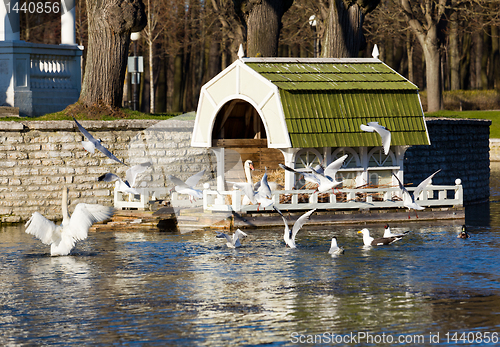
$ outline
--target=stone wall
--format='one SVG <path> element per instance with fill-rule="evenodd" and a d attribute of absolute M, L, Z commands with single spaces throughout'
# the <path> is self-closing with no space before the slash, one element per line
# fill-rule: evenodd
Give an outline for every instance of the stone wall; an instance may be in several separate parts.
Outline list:
<path fill-rule="evenodd" d="M 410 182 L 416 185 L 431 174 L 439 169 L 443 170 L 433 178 L 433 185 L 453 185 L 457 178 L 461 179 L 464 190 L 464 204 L 484 201 L 489 198 L 489 128 L 491 120 L 429 118 L 426 121 L 431 142 L 431 146 L 412 146 L 406 151 L 404 167 L 405 175 L 405 184 Z"/>
<path fill-rule="evenodd" d="M 24 121 L 22 122 L 0 122 L 0 214 L 2 222 L 18 222 L 26 220 L 36 211 L 51 219 L 61 218 L 61 192 L 64 185 L 69 187 L 70 212 L 80 202 L 113 205 L 113 183 L 98 182 L 96 178 L 107 172 L 113 172 L 124 178 L 127 167 L 108 158 L 97 150 L 95 154 L 87 153 L 80 143 L 84 138 L 72 121 Z M 206 149 L 191 148 L 190 144 L 193 121 L 118 120 L 114 121 L 82 121 L 81 123 L 96 139 L 100 139 L 105 147 L 127 164 L 132 165 L 148 161 L 154 165 L 140 177 L 139 187 L 147 182 L 149 186 L 170 186 L 167 176 L 173 174 L 184 179 L 204 168 L 213 160 Z M 211 179 L 212 172 L 206 172 L 204 179 Z"/>

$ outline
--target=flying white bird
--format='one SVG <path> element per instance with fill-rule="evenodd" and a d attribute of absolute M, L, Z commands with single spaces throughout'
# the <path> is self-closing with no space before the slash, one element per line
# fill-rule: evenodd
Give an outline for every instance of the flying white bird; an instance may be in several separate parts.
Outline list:
<path fill-rule="evenodd" d="M 316 191 L 323 193 L 331 189 L 333 190 L 335 187 L 342 183 L 342 181 L 336 181 L 335 176 L 337 172 L 341 167 L 344 161 L 348 157 L 347 153 L 333 162 L 326 167 L 323 174 L 316 172 L 313 168 L 309 167 L 312 172 L 304 172 L 298 171 L 287 166 L 283 164 L 279 164 L 280 167 L 286 170 L 303 175 L 305 180 L 312 183 L 317 185 Z"/>
<path fill-rule="evenodd" d="M 137 195 L 141 193 L 135 189 L 135 184 L 136 179 L 139 174 L 145 172 L 151 165 L 150 161 L 145 163 L 139 164 L 129 168 L 126 172 L 126 180 L 124 181 L 117 175 L 113 173 L 107 173 L 102 175 L 98 177 L 98 181 L 108 182 L 116 181 L 116 190 Z"/>
<path fill-rule="evenodd" d="M 203 193 L 201 190 L 194 188 L 205 173 L 205 169 L 189 177 L 185 182 L 178 178 L 172 175 L 167 176 L 171 182 L 176 186 L 174 187 L 175 191 L 181 194 L 185 194 L 189 195 L 190 202 L 196 198 L 200 199 L 203 197 Z"/>
<path fill-rule="evenodd" d="M 232 237 L 222 232 L 216 231 L 217 235 L 216 237 L 219 238 L 225 238 L 227 242 L 226 245 L 230 248 L 236 248 L 241 247 L 240 238 L 240 237 L 244 237 L 248 236 L 247 234 L 243 232 L 239 229 L 237 229 L 234 233 Z"/>
<path fill-rule="evenodd" d="M 274 208 L 281 216 L 285 225 L 284 234 L 284 240 L 286 244 L 291 248 L 296 248 L 295 238 L 298 232 L 311 216 L 313 212 L 315 212 L 316 208 L 309 211 L 305 213 L 300 217 L 296 221 L 293 226 L 292 230 L 290 231 L 287 220 L 279 209 L 274 206 Z"/>
<path fill-rule="evenodd" d="M 338 246 L 336 237 L 335 236 L 333 238 L 332 237 L 331 246 L 328 253 L 332 255 L 332 256 L 337 255 L 343 254 L 344 253 L 344 249 L 343 248 Z"/>
<path fill-rule="evenodd" d="M 121 161 L 115 156 L 106 148 L 101 144 L 101 140 L 96 140 L 78 121 L 73 117 L 74 120 L 77 126 L 80 131 L 88 140 L 89 141 L 83 141 L 81 142 L 84 148 L 89 152 L 93 154 L 94 154 L 95 149 L 97 149 L 111 159 L 112 159 L 122 164 L 127 165 Z"/>
<path fill-rule="evenodd" d="M 261 207 L 265 208 L 270 206 L 274 203 L 272 199 L 271 190 L 268 184 L 267 179 L 267 171 L 263 176 L 259 182 L 257 191 L 255 190 L 253 184 L 246 182 L 243 183 L 239 182 L 233 182 L 233 189 L 238 189 L 242 190 L 245 195 L 250 202 L 255 205 L 258 205 L 258 211 Z"/>
<path fill-rule="evenodd" d="M 396 234 L 392 233 L 389 225 L 387 224 L 383 227 L 385 228 L 383 237 L 385 238 L 392 237 L 403 237 L 407 235 L 410 231 L 406 231 L 400 234 Z"/>
<path fill-rule="evenodd" d="M 425 187 L 429 184 L 434 175 L 441 171 L 441 168 L 421 182 L 413 192 L 411 195 L 401 182 L 397 176 L 393 172 L 393 176 L 398 180 L 399 187 L 402 191 L 403 197 L 403 203 L 404 207 L 408 208 L 408 217 L 410 220 L 410 213 L 411 209 L 415 210 L 416 217 L 418 218 L 417 210 L 424 210 L 425 208 L 417 204 L 416 200 Z"/>
<path fill-rule="evenodd" d="M 383 149 L 384 149 L 384 153 L 386 156 L 389 152 L 391 141 L 391 132 L 385 127 L 378 124 L 378 122 L 368 122 L 367 125 L 362 124 L 360 125 L 360 129 L 367 132 L 376 132 L 381 136 Z"/>
<path fill-rule="evenodd" d="M 395 237 L 397 236 L 390 237 L 374 238 L 370 236 L 369 231 L 369 230 L 365 228 L 357 232 L 363 234 L 363 241 L 365 246 L 375 246 L 388 245 L 401 239 L 403 238 L 401 237 Z"/>
<path fill-rule="evenodd" d="M 62 211 L 63 219 L 61 224 L 57 225 L 38 212 L 34 212 L 31 217 L 25 225 L 25 232 L 34 236 L 39 239 L 45 244 L 51 246 L 51 256 L 68 255 L 73 248 L 76 242 L 87 238 L 89 229 L 94 223 L 103 221 L 111 218 L 114 212 L 114 208 L 95 204 L 78 203 L 71 217 L 68 212 L 67 197 L 67 188 L 65 187 L 62 194 Z"/>

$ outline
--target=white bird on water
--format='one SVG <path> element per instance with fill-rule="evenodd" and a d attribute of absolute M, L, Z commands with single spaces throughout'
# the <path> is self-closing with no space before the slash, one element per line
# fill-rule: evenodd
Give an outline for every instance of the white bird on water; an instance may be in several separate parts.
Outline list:
<path fill-rule="evenodd" d="M 384 153 L 386 156 L 389 152 L 391 141 L 391 133 L 387 128 L 383 126 L 378 124 L 378 122 L 368 122 L 367 125 L 362 124 L 360 125 L 360 129 L 367 132 L 376 132 L 381 136 L 383 149 L 384 149 Z"/>
<path fill-rule="evenodd" d="M 281 216 L 285 225 L 284 234 L 284 240 L 286 244 L 291 248 L 296 248 L 295 238 L 298 232 L 310 217 L 314 211 L 315 212 L 316 208 L 309 211 L 305 213 L 300 217 L 297 220 L 294 224 L 292 230 L 290 231 L 287 220 L 279 209 L 274 206 L 274 208 Z"/>
<path fill-rule="evenodd" d="M 51 256 L 63 256 L 69 254 L 77 241 L 83 240 L 87 238 L 89 229 L 94 223 L 103 221 L 112 217 L 115 210 L 111 207 L 94 204 L 79 203 L 70 218 L 68 211 L 67 198 L 68 190 L 65 186 L 62 193 L 62 211 L 63 219 L 61 224 L 57 225 L 38 212 L 34 212 L 31 217 L 25 225 L 25 232 L 34 236 L 39 239 L 45 244 L 51 246 Z"/>
<path fill-rule="evenodd" d="M 194 188 L 205 173 L 205 168 L 203 170 L 189 177 L 185 182 L 178 178 L 172 175 L 168 176 L 169 180 L 175 185 L 174 190 L 180 194 L 185 194 L 189 195 L 190 202 L 196 198 L 200 199 L 204 196 L 201 190 Z"/>
<path fill-rule="evenodd" d="M 338 246 L 336 237 L 335 236 L 333 238 L 332 237 L 331 246 L 329 250 L 329 254 L 333 255 L 331 256 L 339 255 L 344 253 L 344 249 L 343 248 Z"/>
<path fill-rule="evenodd" d="M 349 155 L 346 154 L 328 165 L 325 169 L 323 174 L 316 172 L 313 168 L 309 167 L 312 172 L 304 172 L 298 171 L 287 166 L 283 164 L 279 164 L 280 167 L 286 170 L 303 175 L 305 180 L 314 184 L 318 184 L 316 189 L 319 193 L 323 193 L 338 186 L 343 181 L 336 181 L 335 176 L 337 172 L 341 167 L 344 161 Z"/>
<path fill-rule="evenodd" d="M 404 207 L 408 208 L 408 219 L 410 219 L 410 213 L 411 209 L 415 210 L 416 218 L 418 218 L 417 210 L 424 210 L 425 208 L 417 204 L 416 200 L 425 187 L 429 184 L 434 175 L 441 171 L 441 168 L 421 182 L 413 192 L 411 195 L 396 175 L 393 172 L 393 176 L 397 179 L 399 186 L 402 191 L 403 197 L 403 203 Z"/>
<path fill-rule="evenodd" d="M 89 152 L 93 154 L 94 154 L 96 148 L 108 157 L 122 164 L 127 165 L 121 161 L 115 156 L 106 148 L 102 145 L 100 140 L 95 139 L 73 116 L 73 118 L 77 126 L 80 131 L 88 140 L 89 141 L 83 141 L 81 142 L 84 148 Z"/>
<path fill-rule="evenodd" d="M 217 235 L 216 237 L 219 238 L 225 238 L 227 242 L 226 245 L 230 248 L 236 248 L 241 247 L 240 238 L 248 236 L 248 235 L 239 229 L 237 229 L 234 233 L 232 237 L 222 232 L 216 231 Z"/>
<path fill-rule="evenodd" d="M 150 161 L 145 163 L 139 164 L 129 168 L 126 172 L 126 180 L 124 181 L 117 175 L 113 173 L 107 173 L 102 175 L 98 177 L 98 181 L 108 182 L 116 181 L 116 190 L 137 195 L 141 193 L 135 189 L 136 178 L 139 174 L 145 172 L 151 165 Z"/>
<path fill-rule="evenodd" d="M 387 223 L 384 227 L 384 233 L 383 237 L 385 238 L 392 237 L 402 237 L 407 235 L 410 231 L 406 231 L 400 234 L 396 234 L 392 233 L 389 225 Z"/>
<path fill-rule="evenodd" d="M 402 239 L 402 237 L 395 237 L 397 236 L 389 237 L 375 238 L 371 237 L 368 229 L 366 228 L 365 228 L 357 232 L 363 234 L 363 241 L 365 246 L 376 246 L 387 245 L 392 244 L 392 243 Z"/>

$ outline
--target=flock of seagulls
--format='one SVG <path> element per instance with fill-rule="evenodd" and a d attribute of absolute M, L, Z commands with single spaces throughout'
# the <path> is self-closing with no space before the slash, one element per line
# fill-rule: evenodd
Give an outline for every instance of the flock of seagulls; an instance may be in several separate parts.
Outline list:
<path fill-rule="evenodd" d="M 25 232 L 37 238 L 50 247 L 51 256 L 68 255 L 74 247 L 76 242 L 87 238 L 89 229 L 95 223 L 110 219 L 114 213 L 114 208 L 95 204 L 78 203 L 71 217 L 68 211 L 68 188 L 64 187 L 62 194 L 62 223 L 57 225 L 38 212 L 33 213 L 25 226 Z M 322 193 L 332 190 L 342 183 L 335 178 L 337 172 L 342 166 L 348 155 L 344 155 L 324 168 L 320 164 L 318 168 L 306 167 L 310 172 L 298 171 L 283 164 L 279 164 L 282 169 L 304 175 L 305 180 L 317 185 L 316 191 Z M 233 189 L 240 189 L 251 203 L 265 208 L 274 205 L 270 185 L 267 179 L 267 170 L 260 181 L 254 186 L 251 177 L 252 161 L 245 161 L 245 172 L 247 176 L 247 182 L 233 182 Z M 126 177 L 123 181 L 117 174 L 109 172 L 98 177 L 98 181 L 109 182 L 116 181 L 116 188 L 120 191 L 133 194 L 140 194 L 135 187 L 137 176 L 146 171 L 152 164 L 148 162 L 127 168 Z M 176 192 L 189 195 L 190 201 L 202 198 L 202 190 L 194 188 L 206 171 L 202 170 L 184 181 L 172 175 L 167 176 L 172 183 Z M 317 209 L 311 209 L 299 217 L 290 229 L 287 219 L 277 207 L 273 206 L 274 210 L 282 217 L 284 225 L 283 239 L 287 247 L 296 248 L 296 236 L 298 232 Z M 411 209 L 416 211 L 425 209 L 416 203 L 418 196 L 440 170 L 438 170 L 420 183 L 412 194 L 409 193 L 397 176 L 393 174 L 397 180 L 403 195 L 403 204 L 409 211 L 409 219 Z M 364 228 L 357 233 L 363 234 L 363 242 L 365 246 L 374 246 L 389 245 L 400 240 L 407 235 L 408 231 L 401 234 L 393 234 L 387 224 L 382 238 L 372 238 L 368 229 Z M 77 120 L 73 118 L 78 128 L 87 140 L 81 142 L 84 149 L 93 154 L 98 150 L 111 159 L 121 164 L 128 166 L 114 155 L 87 131 Z M 387 156 L 390 147 L 391 139 L 390 131 L 376 122 L 370 122 L 360 126 L 361 130 L 369 132 L 376 132 L 381 136 L 384 152 Z M 217 238 L 225 238 L 227 247 L 236 248 L 241 246 L 240 238 L 249 236 L 238 228 L 232 236 L 217 231 Z M 334 236 L 331 241 L 331 245 L 328 253 L 333 256 L 344 254 L 344 249 L 337 244 L 337 240 Z M 458 238 L 466 238 L 470 237 L 466 230 L 464 225 Z"/>
<path fill-rule="evenodd" d="M 57 225 L 38 212 L 34 212 L 25 225 L 25 232 L 40 240 L 43 244 L 50 245 L 50 252 L 51 256 L 61 256 L 68 255 L 74 247 L 76 242 L 87 239 L 89 228 L 95 223 L 104 221 L 110 219 L 114 213 L 114 208 L 97 204 L 80 203 L 76 205 L 75 209 L 71 217 L 68 210 L 68 188 L 64 187 L 62 191 L 62 202 L 61 206 L 62 218 L 61 224 Z M 107 182 L 116 181 L 116 187 L 121 191 L 134 194 L 139 194 L 135 187 L 136 179 L 139 174 L 145 172 L 152 164 L 147 162 L 130 167 L 126 172 L 126 180 L 124 181 L 117 175 L 113 173 L 107 173 L 99 177 L 97 181 L 102 181 Z M 96 139 L 74 118 L 73 118 L 78 128 L 87 140 L 81 142 L 84 149 L 94 155 L 96 149 L 101 152 L 109 158 L 121 164 L 129 166 L 120 160 L 101 144 L 101 141 Z"/>

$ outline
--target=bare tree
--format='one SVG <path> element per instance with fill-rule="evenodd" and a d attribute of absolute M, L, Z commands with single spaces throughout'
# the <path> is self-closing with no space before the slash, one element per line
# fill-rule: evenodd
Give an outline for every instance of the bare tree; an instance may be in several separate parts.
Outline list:
<path fill-rule="evenodd" d="M 159 38 L 163 31 L 167 26 L 168 22 L 160 20 L 160 11 L 164 13 L 167 9 L 163 8 L 157 0 L 147 0 L 147 10 L 146 8 L 148 19 L 147 24 L 143 31 L 144 38 L 148 46 L 149 72 L 150 84 L 149 82 L 150 100 L 150 106 L 149 113 L 155 113 L 155 83 L 154 62 L 154 47 L 155 41 Z"/>
<path fill-rule="evenodd" d="M 422 47 L 426 62 L 426 75 L 427 89 L 428 111 L 431 112 L 437 111 L 443 108 L 442 88 L 441 77 L 441 64 L 440 41 L 438 37 L 438 32 L 440 23 L 443 19 L 445 11 L 446 0 L 423 0 L 412 2 L 409 0 L 401 0 L 401 5 L 405 16 L 411 28 L 416 36 Z"/>
<path fill-rule="evenodd" d="M 139 0 L 87 0 L 88 36 L 88 46 L 85 73 L 79 101 L 85 106 L 89 107 L 98 104 L 102 104 L 112 107 L 120 107 L 123 95 L 123 84 L 130 41 L 130 32 L 142 30 L 146 24 L 146 18 L 144 10 L 144 4 Z"/>

